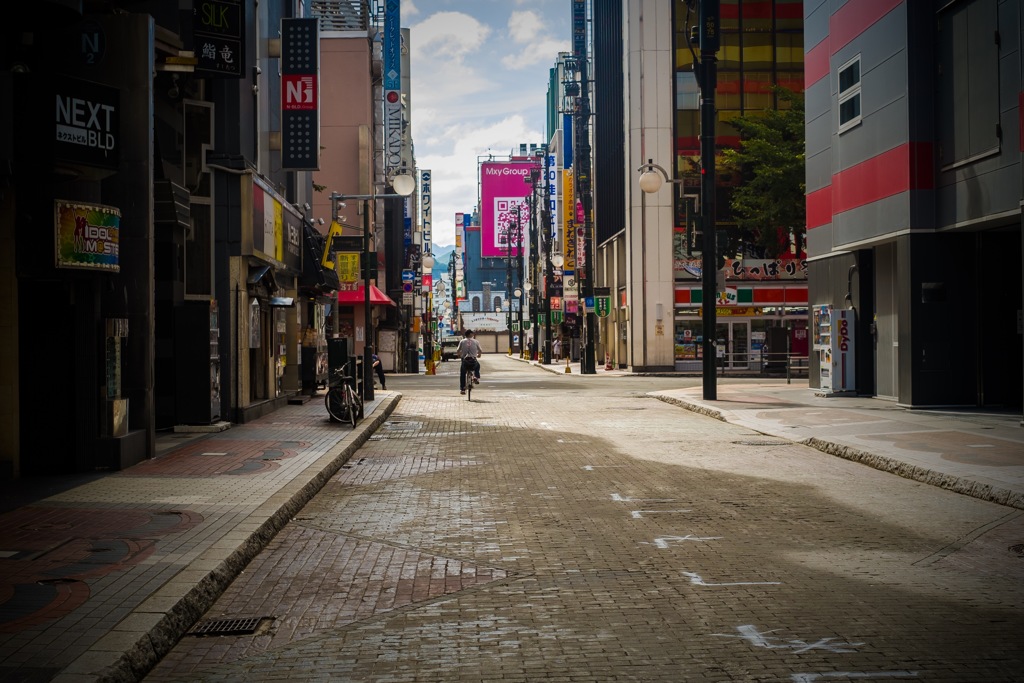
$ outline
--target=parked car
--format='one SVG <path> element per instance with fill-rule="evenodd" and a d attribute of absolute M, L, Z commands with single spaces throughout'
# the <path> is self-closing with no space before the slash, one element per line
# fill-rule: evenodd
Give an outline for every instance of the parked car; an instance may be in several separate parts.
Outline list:
<path fill-rule="evenodd" d="M 449 337 L 442 340 L 441 345 L 441 360 L 444 361 L 457 358 L 456 353 L 460 340 L 458 337 Z"/>

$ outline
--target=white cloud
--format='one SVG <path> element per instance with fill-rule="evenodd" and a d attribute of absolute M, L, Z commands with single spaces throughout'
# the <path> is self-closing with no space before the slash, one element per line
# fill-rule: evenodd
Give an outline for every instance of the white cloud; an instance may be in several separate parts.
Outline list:
<path fill-rule="evenodd" d="M 475 128 L 465 125 L 449 127 L 443 134 L 451 146 L 441 151 L 417 155 L 417 160 L 419 168 L 432 170 L 432 225 L 434 242 L 439 245 L 454 245 L 455 227 L 454 220 L 456 212 L 471 212 L 478 201 L 477 193 L 478 163 L 491 153 L 497 158 L 507 157 L 522 141 L 535 141 L 541 139 L 541 132 L 530 126 L 522 115 L 516 114 L 486 126 Z"/>
<path fill-rule="evenodd" d="M 432 171 L 432 234 L 434 243 L 440 246 L 454 245 L 456 212 L 472 212 L 478 200 L 478 162 L 489 154 L 504 160 L 523 143 L 543 143 L 548 72 L 560 52 L 569 51 L 568 8 L 556 8 L 551 0 L 443 0 L 444 10 L 434 13 L 442 1 L 419 2 L 423 12 L 407 11 L 409 0 L 403 0 L 403 15 L 417 13 L 418 23 L 410 23 L 412 131 L 418 168 Z M 565 34 L 565 41 L 554 38 Z"/>
<path fill-rule="evenodd" d="M 502 58 L 501 63 L 505 68 L 512 70 L 521 70 L 539 64 L 553 65 L 558 53 L 570 50 L 570 41 L 553 38 L 546 30 L 546 25 L 539 15 L 532 11 L 513 11 L 508 20 L 508 34 L 516 44 L 523 46 L 522 50 L 514 54 L 509 54 Z"/>
<path fill-rule="evenodd" d="M 511 13 L 508 22 L 509 34 L 514 41 L 519 44 L 528 43 L 543 31 L 544 25 L 540 18 L 535 12 L 529 11 L 515 11 Z"/>

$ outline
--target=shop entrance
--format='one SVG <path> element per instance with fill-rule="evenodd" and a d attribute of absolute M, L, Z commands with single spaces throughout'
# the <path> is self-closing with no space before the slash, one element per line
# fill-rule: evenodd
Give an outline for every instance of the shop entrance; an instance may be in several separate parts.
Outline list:
<path fill-rule="evenodd" d="M 739 369 L 750 369 L 752 360 L 750 346 L 750 319 L 730 320 L 718 320 L 716 326 L 716 336 L 717 352 L 720 365 L 726 368 Z"/>

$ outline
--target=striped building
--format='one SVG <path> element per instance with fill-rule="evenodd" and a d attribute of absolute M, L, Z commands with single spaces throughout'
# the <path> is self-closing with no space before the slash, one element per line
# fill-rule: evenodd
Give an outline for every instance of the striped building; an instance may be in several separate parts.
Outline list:
<path fill-rule="evenodd" d="M 1022 18 L 1019 0 L 806 0 L 804 4 L 807 189 L 807 239 L 809 304 L 855 311 L 856 391 L 912 406 L 981 406 L 1021 408 L 1024 383 L 1022 218 L 1024 135 L 1022 72 Z M 812 386 L 819 376 L 819 358 L 812 354 Z"/>

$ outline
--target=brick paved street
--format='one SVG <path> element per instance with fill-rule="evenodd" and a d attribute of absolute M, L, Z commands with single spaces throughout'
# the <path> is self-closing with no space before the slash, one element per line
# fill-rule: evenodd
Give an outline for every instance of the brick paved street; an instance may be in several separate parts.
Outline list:
<path fill-rule="evenodd" d="M 457 392 L 457 364 L 441 363 L 438 377 L 389 377 L 388 386 L 404 395 L 391 417 L 227 589 L 204 619 L 266 618 L 254 635 L 185 637 L 145 680 L 164 681 L 883 681 L 1007 682 L 1024 680 L 1024 558 L 1009 549 L 1024 538 L 1024 513 L 885 473 L 646 397 L 647 392 L 679 385 L 679 379 L 559 376 L 505 357 L 485 356 L 483 382 L 470 403 Z M 282 443 L 278 457 L 288 459 L 289 447 Z"/>

